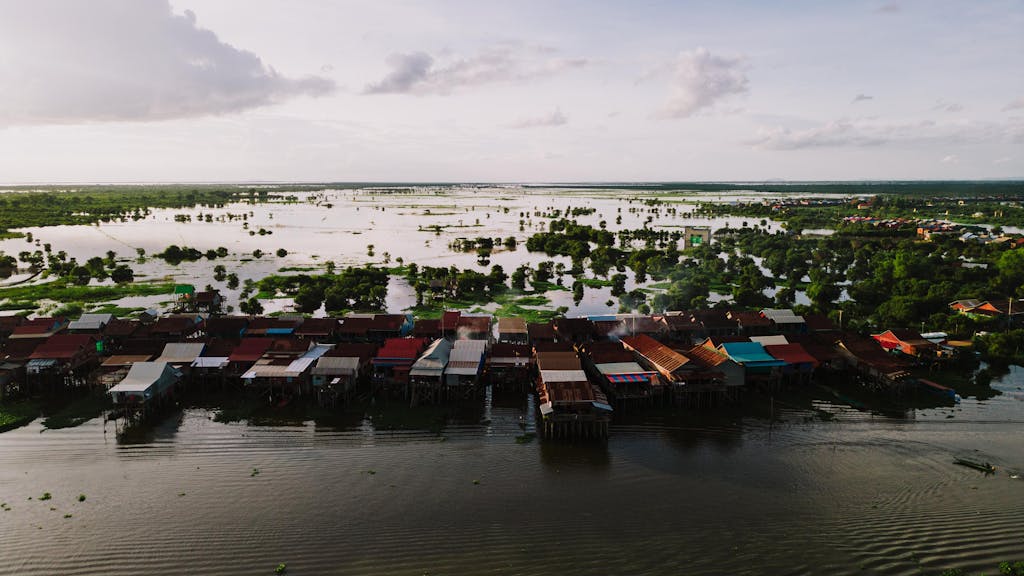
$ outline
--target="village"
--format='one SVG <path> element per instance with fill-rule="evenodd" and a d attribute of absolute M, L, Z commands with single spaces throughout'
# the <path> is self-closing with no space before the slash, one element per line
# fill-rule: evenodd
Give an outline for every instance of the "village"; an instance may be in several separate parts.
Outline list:
<path fill-rule="evenodd" d="M 948 341 L 946 334 L 894 329 L 864 336 L 842 329 L 823 314 L 798 315 L 789 309 L 671 311 L 656 315 L 625 314 L 553 319 L 543 323 L 449 310 L 438 319 L 416 319 L 410 314 L 351 314 L 341 317 L 220 315 L 220 293 L 180 286 L 174 313 L 145 313 L 134 319 L 115 318 L 112 314 L 84 314 L 80 318 L 7 316 L 0 319 L 0 390 L 3 398 L 44 397 L 85 389 L 109 395 L 112 408 L 106 416 L 136 425 L 190 389 L 213 389 L 256 398 L 272 408 L 305 401 L 328 409 L 370 397 L 411 406 L 456 403 L 479 398 L 485 388 L 536 394 L 538 432 L 545 438 L 604 439 L 615 412 L 635 412 L 654 405 L 699 410 L 740 402 L 749 390 L 768 391 L 805 387 L 816 381 L 848 381 L 873 393 L 898 396 L 920 389 L 952 403 L 958 399 L 956 391 L 931 379 L 961 355 L 972 354 L 969 342 Z M 964 300 L 950 303 L 951 310 L 964 314 L 1011 318 L 1013 303 Z"/>

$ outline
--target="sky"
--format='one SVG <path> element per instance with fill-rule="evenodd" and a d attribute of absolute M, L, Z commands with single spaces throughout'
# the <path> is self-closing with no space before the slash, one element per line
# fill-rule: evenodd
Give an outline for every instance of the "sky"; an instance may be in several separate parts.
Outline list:
<path fill-rule="evenodd" d="M 0 183 L 93 182 L 360 181 L 529 182 L 968 179 L 1024 178 L 1024 3 L 1020 1 L 873 0 L 869 1 L 539 1 L 113 0 L 0 0 Z"/>

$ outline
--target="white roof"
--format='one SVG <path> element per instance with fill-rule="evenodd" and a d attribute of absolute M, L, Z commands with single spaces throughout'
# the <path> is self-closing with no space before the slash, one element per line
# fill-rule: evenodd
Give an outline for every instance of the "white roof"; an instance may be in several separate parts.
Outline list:
<path fill-rule="evenodd" d="M 340 375 L 354 375 L 358 370 L 360 359 L 357 357 L 322 357 L 318 359 L 312 371 L 312 375 L 327 375 L 331 376 Z"/>
<path fill-rule="evenodd" d="M 171 380 L 180 376 L 180 372 L 173 370 L 166 362 L 137 362 L 132 365 L 124 379 L 108 391 L 112 393 L 148 393 L 164 385 L 169 385 Z"/>
<path fill-rule="evenodd" d="M 451 375 L 459 375 L 472 376 L 479 373 L 480 368 L 486 344 L 483 340 L 460 340 L 455 342 L 455 346 L 450 355 L 447 367 L 445 373 Z"/>
<path fill-rule="evenodd" d="M 228 357 L 197 357 L 192 363 L 192 367 L 199 368 L 222 368 L 229 363 Z"/>
<path fill-rule="evenodd" d="M 277 377 L 283 377 L 287 378 L 299 376 L 308 369 L 333 347 L 333 345 L 315 345 L 298 358 L 292 361 L 288 365 L 272 364 L 273 360 L 265 359 L 260 360 L 242 375 L 242 379 L 250 380 L 260 377 L 270 378 Z"/>
<path fill-rule="evenodd" d="M 596 368 L 603 374 L 626 374 L 647 373 L 651 371 L 645 369 L 636 362 L 619 362 L 615 363 L 596 364 Z"/>
<path fill-rule="evenodd" d="M 83 314 L 79 319 L 69 323 L 68 330 L 99 330 L 114 318 L 113 314 Z"/>
<path fill-rule="evenodd" d="M 587 382 L 587 376 L 583 370 L 540 370 L 542 380 L 547 383 L 562 382 Z"/>
<path fill-rule="evenodd" d="M 803 317 L 797 315 L 790 309 L 764 309 L 760 313 L 772 321 L 777 324 L 799 324 L 805 322 Z"/>
<path fill-rule="evenodd" d="M 455 341 L 453 351 L 471 351 L 482 356 L 486 347 L 486 342 L 483 340 L 473 340 L 466 339 Z"/>
<path fill-rule="evenodd" d="M 156 362 L 164 362 L 178 364 L 190 364 L 196 360 L 201 354 L 206 345 L 202 343 L 169 343 L 165 345 L 163 352 Z"/>
<path fill-rule="evenodd" d="M 771 335 L 767 336 L 751 336 L 749 340 L 762 344 L 762 346 L 771 345 L 781 345 L 790 344 L 784 335 Z"/>
<path fill-rule="evenodd" d="M 446 339 L 442 339 L 435 340 L 416 361 L 410 369 L 410 376 L 441 376 L 449 360 L 452 348 L 452 344 Z"/>

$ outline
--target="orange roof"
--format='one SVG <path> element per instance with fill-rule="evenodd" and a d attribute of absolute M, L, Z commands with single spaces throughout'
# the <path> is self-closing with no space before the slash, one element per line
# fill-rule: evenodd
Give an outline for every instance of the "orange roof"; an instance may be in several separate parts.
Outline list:
<path fill-rule="evenodd" d="M 702 346 L 696 346 L 686 352 L 686 356 L 702 367 L 715 367 L 729 360 L 729 358 L 716 350 Z"/>
<path fill-rule="evenodd" d="M 672 372 L 689 363 L 689 359 L 648 336 L 643 335 L 622 338 L 623 344 L 639 353 L 652 363 L 667 372 Z"/>

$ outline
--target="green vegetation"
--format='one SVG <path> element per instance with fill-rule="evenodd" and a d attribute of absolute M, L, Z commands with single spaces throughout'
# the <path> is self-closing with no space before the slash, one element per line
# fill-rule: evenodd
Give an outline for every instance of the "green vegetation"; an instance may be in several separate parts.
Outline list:
<path fill-rule="evenodd" d="M 58 429 L 76 427 L 99 416 L 111 406 L 109 396 L 105 394 L 90 394 L 71 401 L 45 418 L 42 423 L 46 429 Z"/>
<path fill-rule="evenodd" d="M 12 401 L 7 399 L 0 401 L 0 432 L 6 431 L 26 425 L 39 416 L 39 405 L 33 401 L 25 400 Z"/>
<path fill-rule="evenodd" d="M 300 312 L 311 313 L 325 305 L 327 312 L 336 312 L 348 310 L 362 310 L 379 311 L 384 309 L 388 280 L 388 270 L 366 267 L 358 268 L 348 267 L 339 272 L 314 276 L 303 274 L 285 276 L 281 275 L 268 276 L 258 282 L 260 293 L 266 295 L 274 295 L 281 293 L 294 298 L 296 307 Z"/>
<path fill-rule="evenodd" d="M 134 283 L 96 286 L 85 286 L 70 284 L 62 279 L 43 283 L 0 288 L 0 302 L 15 309 L 32 310 L 39 309 L 41 300 L 49 300 L 62 303 L 65 312 L 72 316 L 80 315 L 86 305 L 102 303 L 130 296 L 151 296 L 172 294 L 175 285 L 171 283 L 155 282 L 138 282 Z"/>
<path fill-rule="evenodd" d="M 52 499 L 52 495 L 48 492 L 44 492 L 40 498 L 38 499 L 41 501 L 47 501 Z"/>

